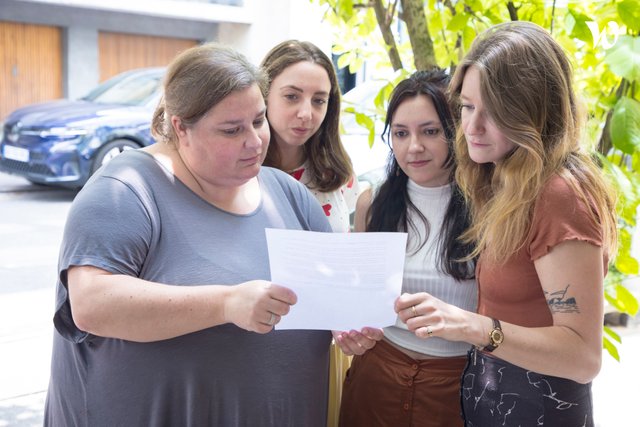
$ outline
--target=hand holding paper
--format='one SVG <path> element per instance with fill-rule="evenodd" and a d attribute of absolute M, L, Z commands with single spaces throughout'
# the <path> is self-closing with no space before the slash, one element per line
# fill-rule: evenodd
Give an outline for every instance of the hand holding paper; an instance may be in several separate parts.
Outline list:
<path fill-rule="evenodd" d="M 277 325 L 277 329 L 317 329 L 346 331 L 367 326 L 379 328 L 395 324 L 394 301 L 401 293 L 406 241 L 406 233 L 324 233 L 296 230 L 266 229 L 272 282 L 293 289 L 299 300 Z"/>

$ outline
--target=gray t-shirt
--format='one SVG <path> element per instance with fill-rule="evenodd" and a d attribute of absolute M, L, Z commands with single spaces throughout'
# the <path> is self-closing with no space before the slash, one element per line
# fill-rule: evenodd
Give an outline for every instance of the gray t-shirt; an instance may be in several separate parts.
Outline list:
<path fill-rule="evenodd" d="M 265 426 L 325 426 L 328 388 L 328 362 L 331 334 L 327 331 L 274 331 L 263 335 L 243 330 L 230 323 L 167 340 L 145 343 L 93 336 L 78 329 L 72 321 L 66 285 L 66 269 L 72 265 L 91 265 L 114 273 L 130 275 L 161 283 L 177 285 L 220 284 L 232 285 L 255 279 L 270 280 L 265 227 L 330 231 L 324 212 L 306 188 L 284 173 L 264 166 L 258 176 L 262 193 L 261 205 L 250 215 L 236 215 L 220 210 L 200 198 L 144 151 L 131 151 L 120 155 L 94 176 L 74 200 L 68 217 L 60 254 L 51 376 L 45 412 L 45 426 Z"/>

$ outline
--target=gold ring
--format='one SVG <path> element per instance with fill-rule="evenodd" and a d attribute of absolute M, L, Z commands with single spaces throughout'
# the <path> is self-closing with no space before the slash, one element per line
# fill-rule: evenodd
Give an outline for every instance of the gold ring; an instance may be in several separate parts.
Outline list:
<path fill-rule="evenodd" d="M 417 311 L 416 310 L 415 305 L 411 307 L 413 313 L 413 317 L 417 317 L 418 315 Z"/>
<path fill-rule="evenodd" d="M 431 337 L 433 333 L 433 332 L 430 327 L 431 326 L 427 326 L 427 333 L 429 337 Z"/>
<path fill-rule="evenodd" d="M 271 312 L 270 314 L 270 318 L 268 322 L 266 323 L 270 326 L 273 326 L 276 318 L 275 314 Z"/>

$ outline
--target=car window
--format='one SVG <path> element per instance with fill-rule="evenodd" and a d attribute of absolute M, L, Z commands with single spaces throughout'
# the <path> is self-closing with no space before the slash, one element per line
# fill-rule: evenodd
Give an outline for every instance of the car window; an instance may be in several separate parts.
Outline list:
<path fill-rule="evenodd" d="M 138 106 L 147 104 L 149 100 L 156 97 L 161 89 L 162 75 L 155 73 L 146 73 L 142 74 L 132 74 L 121 76 L 107 81 L 96 88 L 82 99 L 98 103 L 107 104 L 116 104 Z"/>

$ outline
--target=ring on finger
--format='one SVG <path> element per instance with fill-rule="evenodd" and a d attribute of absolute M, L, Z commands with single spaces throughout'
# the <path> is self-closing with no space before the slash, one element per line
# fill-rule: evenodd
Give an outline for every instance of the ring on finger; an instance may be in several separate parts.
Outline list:
<path fill-rule="evenodd" d="M 268 323 L 267 321 L 267 325 L 272 326 L 276 323 L 275 322 L 276 317 L 274 313 L 270 312 L 270 317 Z"/>
<path fill-rule="evenodd" d="M 430 327 L 429 324 L 426 328 L 427 335 L 430 337 L 432 336 L 433 332 Z"/>
<path fill-rule="evenodd" d="M 413 315 L 413 317 L 417 317 L 418 315 L 415 305 L 411 306 L 411 307 Z"/>

